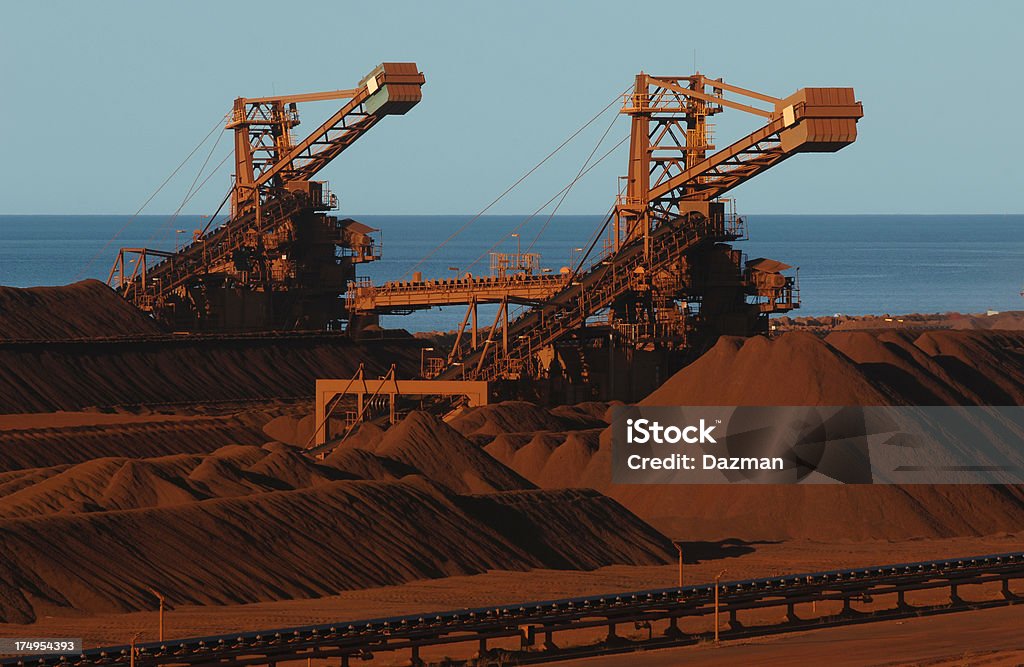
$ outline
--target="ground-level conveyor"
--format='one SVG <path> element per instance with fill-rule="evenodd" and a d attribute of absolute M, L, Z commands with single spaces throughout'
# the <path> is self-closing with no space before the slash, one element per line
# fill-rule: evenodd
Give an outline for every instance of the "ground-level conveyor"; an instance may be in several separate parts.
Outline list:
<path fill-rule="evenodd" d="M 1012 590 L 1010 581 L 1024 578 L 1024 552 L 837 570 L 650 590 L 371 619 L 137 644 L 134 664 L 143 667 L 162 665 L 267 665 L 311 659 L 335 658 L 344 666 L 377 653 L 408 651 L 413 664 L 419 664 L 421 647 L 477 642 L 481 657 L 489 655 L 488 641 L 503 638 L 519 638 L 520 650 L 512 654 L 518 664 L 540 663 L 574 654 L 573 649 L 557 647 L 555 633 L 588 628 L 608 628 L 608 641 L 578 650 L 576 654 L 610 653 L 693 643 L 706 639 L 706 635 L 688 635 L 679 628 L 680 619 L 721 614 L 728 618 L 727 638 L 983 607 L 1018 604 L 1024 599 Z M 129 665 L 131 652 L 128 645 L 87 650 L 79 656 L 33 656 L 0 660 L 0 667 Z M 744 627 L 737 616 L 740 611 L 784 606 L 787 620 L 783 625 Z M 616 635 L 616 627 L 623 623 L 635 627 L 668 620 L 668 631 L 638 643 Z M 948 604 L 926 607 L 908 605 L 907 593 L 932 589 L 949 589 Z M 840 612 L 832 617 L 800 619 L 798 605 L 828 601 L 843 604 Z M 965 602 L 961 594 L 964 586 L 999 585 L 1000 596 L 984 602 Z M 853 606 L 882 596 L 895 596 L 895 606 L 886 610 L 860 611 Z"/>

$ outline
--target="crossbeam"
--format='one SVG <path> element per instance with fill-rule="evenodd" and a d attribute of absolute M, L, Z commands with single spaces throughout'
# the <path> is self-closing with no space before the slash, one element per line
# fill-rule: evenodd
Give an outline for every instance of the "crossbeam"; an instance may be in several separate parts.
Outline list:
<path fill-rule="evenodd" d="M 393 414 L 395 399 L 401 396 L 414 397 L 457 396 L 467 398 L 467 406 L 487 405 L 489 397 L 489 386 L 487 382 L 472 380 L 413 380 L 397 379 L 392 373 L 385 379 L 358 378 L 354 381 L 338 379 L 317 379 L 315 390 L 315 423 L 321 426 L 315 435 L 314 446 L 309 452 L 314 453 L 331 439 L 329 424 L 328 406 L 340 395 L 356 397 L 358 404 L 357 410 L 361 414 L 364 409 L 364 401 L 369 397 L 387 397 Z"/>

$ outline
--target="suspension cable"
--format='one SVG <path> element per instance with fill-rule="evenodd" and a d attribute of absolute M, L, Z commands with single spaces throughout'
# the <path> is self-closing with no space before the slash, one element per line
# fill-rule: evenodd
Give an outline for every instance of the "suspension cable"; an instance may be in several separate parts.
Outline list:
<path fill-rule="evenodd" d="M 603 234 L 607 229 L 610 222 L 614 216 L 615 205 L 613 204 L 605 218 L 603 223 L 591 239 L 589 245 L 586 250 L 582 255 L 576 266 L 572 268 L 571 279 L 578 276 L 584 264 Z"/>
<path fill-rule="evenodd" d="M 610 102 L 595 115 L 574 132 L 557 147 L 536 164 L 468 221 L 461 226 L 408 270 L 402 277 L 403 280 L 408 277 L 443 247 L 481 217 L 491 208 L 538 169 L 615 104 L 619 101 L 630 88 L 627 88 L 621 92 L 616 94 Z"/>
<path fill-rule="evenodd" d="M 363 416 L 369 408 L 373 401 L 380 393 L 384 387 L 384 383 L 388 381 L 397 382 L 396 369 L 396 365 L 392 364 L 387 374 L 381 379 L 383 380 L 377 388 L 368 399 L 364 400 L 362 410 L 356 415 L 356 420 L 351 423 L 339 441 L 344 442 L 352 432 L 356 425 L 362 422 Z"/>
<path fill-rule="evenodd" d="M 189 195 L 187 199 L 183 202 L 182 207 L 192 200 L 205 185 L 218 171 L 227 161 L 232 155 L 234 151 L 229 151 L 220 161 L 217 166 L 213 169 L 199 185 L 197 189 Z M 218 214 L 224 202 L 231 193 L 232 189 L 229 188 L 228 193 L 217 210 Z M 207 223 L 207 228 L 209 227 L 209 223 Z"/>
<path fill-rule="evenodd" d="M 601 146 L 611 130 L 618 117 L 613 117 L 605 131 L 584 162 L 576 176 L 564 191 L 561 197 L 536 234 L 526 250 L 527 253 L 532 249 L 549 225 L 555 215 L 568 196 L 572 188 L 582 177 L 590 162 Z"/>
<path fill-rule="evenodd" d="M 360 363 L 356 372 L 346 385 L 342 392 L 336 394 L 330 402 L 329 407 L 325 405 L 325 415 L 322 421 L 316 427 L 307 440 L 303 449 L 308 450 L 316 437 L 326 424 L 332 415 L 335 409 L 348 394 L 348 390 L 357 379 L 363 376 L 365 372 L 363 363 Z"/>
<path fill-rule="evenodd" d="M 181 211 L 198 191 L 202 188 L 209 179 L 209 175 L 197 188 L 196 186 L 204 171 L 225 133 L 221 132 L 207 154 L 200 168 L 183 198 L 181 203 L 167 221 L 152 234 L 147 242 L 147 245 L 166 230 L 170 228 L 179 215 Z M 228 158 L 226 156 L 214 169 L 211 173 L 216 173 Z"/>
<path fill-rule="evenodd" d="M 205 236 L 208 231 L 223 207 L 230 197 L 234 190 L 234 188 L 229 188 L 221 202 L 213 214 L 209 218 L 204 228 L 201 232 L 200 237 Z"/>
<path fill-rule="evenodd" d="M 190 152 L 171 173 L 143 203 L 137 210 L 104 245 L 104 246 L 91 257 L 83 268 L 75 277 L 75 281 L 80 280 L 91 268 L 94 263 L 101 255 L 105 254 L 110 246 L 134 221 L 145 208 L 171 180 L 223 123 L 227 115 L 218 119 L 216 123 L 202 140 Z"/>
<path fill-rule="evenodd" d="M 504 236 L 496 242 L 487 250 L 475 259 L 467 268 L 471 268 L 477 264 L 485 257 L 496 248 L 513 233 L 515 233 L 536 216 L 563 193 L 570 189 L 575 181 L 573 181 L 565 186 L 557 192 L 543 204 Z M 596 167 L 608 157 L 628 139 L 629 135 L 627 134 L 578 176 L 576 180 L 580 179 Z"/>

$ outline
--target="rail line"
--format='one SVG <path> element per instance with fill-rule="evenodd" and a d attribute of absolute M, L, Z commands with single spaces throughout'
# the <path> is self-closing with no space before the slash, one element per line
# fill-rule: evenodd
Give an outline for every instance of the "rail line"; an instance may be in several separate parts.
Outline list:
<path fill-rule="evenodd" d="M 1010 588 L 1010 580 L 1024 578 L 1024 552 L 1009 553 L 799 574 L 726 582 L 716 584 L 707 584 L 401 616 L 136 644 L 134 664 L 140 667 L 160 665 L 266 665 L 311 659 L 336 658 L 345 667 L 354 659 L 372 659 L 374 654 L 408 650 L 412 665 L 421 665 L 420 648 L 474 642 L 479 646 L 478 656 L 465 664 L 524 664 L 546 662 L 564 658 L 694 643 L 702 636 L 684 633 L 678 626 L 679 619 L 721 613 L 730 619 L 726 637 L 749 636 L 943 611 L 1024 603 Z M 132 659 L 129 645 L 90 649 L 77 656 L 27 656 L 0 660 L 0 666 L 103 665 L 128 665 Z M 602 644 L 560 650 L 555 641 L 554 633 L 607 626 L 608 636 Z M 786 606 L 788 623 L 781 625 L 742 627 L 736 615 L 738 611 Z M 642 642 L 618 637 L 615 629 L 621 624 L 650 628 L 650 622 L 668 620 L 668 629 L 661 635 Z M 796 614 L 796 604 L 841 600 L 844 609 L 836 616 L 802 620 Z M 911 606 L 906 601 L 906 592 L 949 588 L 950 604 L 929 607 Z M 959 595 L 959 586 L 1001 583 L 1001 597 L 981 602 L 965 602 Z M 852 608 L 853 601 L 867 602 L 880 595 L 896 595 L 897 606 L 883 611 L 860 612 Z M 488 650 L 489 640 L 519 638 L 518 651 Z"/>

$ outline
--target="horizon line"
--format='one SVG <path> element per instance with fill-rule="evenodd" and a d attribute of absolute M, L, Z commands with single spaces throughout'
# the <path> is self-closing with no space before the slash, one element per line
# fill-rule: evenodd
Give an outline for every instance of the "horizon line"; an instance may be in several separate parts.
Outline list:
<path fill-rule="evenodd" d="M 736 214 L 740 217 L 753 215 L 764 216 L 823 216 L 827 217 L 850 216 L 1013 216 L 1024 215 L 1023 212 L 957 212 L 953 213 L 925 212 L 863 212 L 831 213 L 811 212 L 807 213 L 793 212 L 752 212 Z M 88 217 L 210 217 L 206 214 L 186 213 L 89 213 L 45 212 L 47 213 L 0 213 L 0 217 L 49 217 L 53 216 Z M 485 214 L 449 212 L 443 213 L 355 213 L 345 214 L 334 212 L 339 216 L 381 216 L 404 217 L 474 217 L 537 217 L 530 213 L 489 213 Z M 600 213 L 557 213 L 553 217 L 606 217 L 608 212 Z M 217 218 L 230 216 L 221 213 Z"/>

